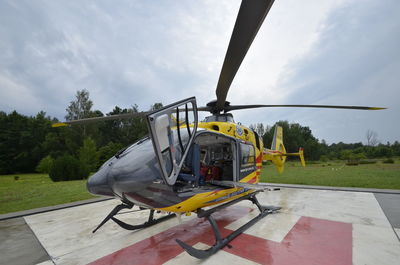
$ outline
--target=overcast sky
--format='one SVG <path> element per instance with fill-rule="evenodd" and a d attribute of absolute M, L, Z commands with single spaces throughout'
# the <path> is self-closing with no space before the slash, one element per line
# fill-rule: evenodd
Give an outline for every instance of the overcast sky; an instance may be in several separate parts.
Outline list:
<path fill-rule="evenodd" d="M 0 110 L 7 112 L 14 110 L 27 115 L 34 115 L 41 110 L 62 120 L 66 108 L 79 89 L 88 89 L 95 108 L 107 113 L 117 105 L 124 108 L 138 103 L 140 110 L 146 110 L 155 102 L 166 104 L 195 95 L 200 106 L 215 98 L 215 88 L 240 4 L 239 0 L 189 1 L 78 1 L 0 0 Z M 400 140 L 400 16 L 400 0 L 276 0 L 241 66 L 229 92 L 228 100 L 233 104 L 301 104 L 363 105 L 389 107 L 388 111 L 370 111 L 297 109 L 270 109 L 235 111 L 235 120 L 247 125 L 260 122 L 271 125 L 280 119 L 310 127 L 317 138 L 329 142 L 365 142 L 367 129 L 375 131 L 381 142 Z"/>

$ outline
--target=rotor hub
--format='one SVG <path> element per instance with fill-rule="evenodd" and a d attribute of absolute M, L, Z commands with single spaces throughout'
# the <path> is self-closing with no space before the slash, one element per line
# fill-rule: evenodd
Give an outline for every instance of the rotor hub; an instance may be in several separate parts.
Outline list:
<path fill-rule="evenodd" d="M 229 101 L 225 101 L 223 109 L 218 109 L 217 106 L 217 100 L 213 100 L 209 102 L 205 105 L 210 108 L 210 112 L 213 114 L 218 114 L 223 111 L 226 112 L 226 108 L 230 106 L 230 102 Z"/>

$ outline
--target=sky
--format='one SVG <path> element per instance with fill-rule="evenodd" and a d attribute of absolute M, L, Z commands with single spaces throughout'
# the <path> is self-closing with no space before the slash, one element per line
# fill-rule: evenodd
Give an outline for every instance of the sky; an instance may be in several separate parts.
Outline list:
<path fill-rule="evenodd" d="M 146 110 L 157 101 L 166 105 L 187 97 L 196 96 L 198 105 L 202 106 L 216 98 L 215 90 L 221 68 L 240 4 L 238 0 L 177 1 L 173 0 L 147 1 L 130 0 L 104 1 L 0 0 L 0 111 L 10 112 L 14 110 L 26 115 L 34 115 L 42 110 L 51 116 L 63 120 L 68 105 L 74 98 L 77 90 L 87 89 L 94 104 L 93 108 L 108 113 L 116 106 L 128 108 L 137 103 L 140 110 Z M 233 104 L 316 104 L 372 106 L 387 107 L 387 110 L 373 111 L 280 108 L 234 111 L 235 120 L 247 126 L 256 123 L 272 125 L 280 119 L 310 127 L 315 137 L 328 143 L 343 142 L 366 142 L 366 131 L 371 130 L 377 133 L 379 142 L 400 140 L 400 18 L 400 0 L 276 0 L 240 68 L 226 99 Z"/>

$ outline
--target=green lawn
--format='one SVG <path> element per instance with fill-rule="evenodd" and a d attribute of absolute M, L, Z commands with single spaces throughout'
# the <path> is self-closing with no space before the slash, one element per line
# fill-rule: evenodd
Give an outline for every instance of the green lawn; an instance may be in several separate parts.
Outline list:
<path fill-rule="evenodd" d="M 52 182 L 47 174 L 14 174 L 12 175 L 0 175 L 0 214 L 54 205 L 92 198 L 95 197 L 86 191 L 86 180 L 71 181 L 65 182 Z M 13 179 L 15 176 L 19 176 L 18 180 Z"/>
<path fill-rule="evenodd" d="M 304 168 L 300 166 L 297 162 L 288 162 L 285 166 L 285 172 L 281 175 L 276 171 L 275 166 L 269 165 L 264 167 L 261 175 L 262 182 L 330 186 L 354 187 L 393 189 L 400 189 L 400 164 L 397 160 L 397 164 L 385 164 L 381 163 L 353 166 L 347 166 L 342 162 L 333 162 L 317 164 L 309 164 Z M 12 175 L 0 175 L 0 214 L 60 204 L 92 198 L 95 197 L 86 191 L 86 180 L 62 182 L 52 182 L 47 174 L 14 174 Z M 16 176 L 20 176 L 18 180 L 13 179 Z"/>
<path fill-rule="evenodd" d="M 276 183 L 299 184 L 309 185 L 328 186 L 351 187 L 373 188 L 392 189 L 400 189 L 400 165 L 398 160 L 396 164 L 386 164 L 379 162 L 375 164 L 371 164 L 352 166 L 347 166 L 344 162 L 330 162 L 318 164 L 309 164 L 304 168 L 298 163 L 290 162 L 285 164 L 285 171 L 281 175 L 276 171 L 275 166 L 271 165 L 264 166 L 261 176 L 261 181 L 264 182 Z"/>

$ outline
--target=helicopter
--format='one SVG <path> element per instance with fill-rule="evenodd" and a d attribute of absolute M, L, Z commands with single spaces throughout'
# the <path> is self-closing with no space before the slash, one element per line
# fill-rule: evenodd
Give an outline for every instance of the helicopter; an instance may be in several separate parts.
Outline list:
<path fill-rule="evenodd" d="M 257 199 L 256 194 L 269 189 L 266 185 L 259 185 L 262 162 L 268 160 L 275 164 L 279 172 L 283 171 L 287 156 L 298 156 L 303 166 L 305 165 L 303 148 L 296 153 L 287 153 L 283 144 L 283 132 L 281 127 L 276 126 L 272 144 L 270 149 L 265 148 L 261 137 L 254 131 L 234 121 L 231 111 L 245 109 L 279 107 L 326 108 L 368 110 L 378 110 L 383 108 L 359 106 L 313 105 L 232 105 L 226 99 L 231 84 L 244 58 L 272 5 L 275 0 L 243 0 L 240 7 L 220 74 L 216 90 L 216 98 L 205 106 L 197 107 L 196 97 L 184 99 L 154 111 L 122 114 L 69 121 L 53 124 L 53 127 L 76 125 L 108 120 L 142 117 L 146 119 L 149 132 L 148 136 L 119 151 L 101 166 L 99 170 L 88 179 L 87 188 L 91 194 L 113 197 L 121 201 L 94 230 L 93 233 L 108 221 L 112 220 L 124 229 L 130 230 L 143 229 L 178 215 L 196 213 L 198 218 L 206 218 L 211 225 L 215 238 L 215 244 L 206 250 L 197 249 L 176 238 L 176 241 L 188 254 L 200 259 L 207 258 L 226 246 L 236 237 L 260 220 L 268 215 L 279 211 L 280 207 L 274 206 L 262 206 Z M 244 200 L 248 200 L 257 206 L 260 213 L 244 225 L 223 238 L 213 215 L 216 212 Z M 128 224 L 114 217 L 123 209 L 130 209 L 136 205 L 142 210 L 149 210 L 148 222 L 138 225 Z M 203 111 L 212 113 L 203 122 L 198 120 L 198 111 Z M 159 211 L 169 213 L 157 219 L 154 218 L 154 213 Z"/>

